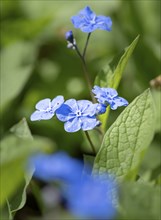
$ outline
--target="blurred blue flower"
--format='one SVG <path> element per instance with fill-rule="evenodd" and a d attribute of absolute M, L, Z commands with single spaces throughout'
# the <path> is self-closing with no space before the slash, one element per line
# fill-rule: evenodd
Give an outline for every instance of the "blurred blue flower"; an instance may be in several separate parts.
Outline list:
<path fill-rule="evenodd" d="M 91 10 L 89 6 L 87 6 L 76 15 L 71 18 L 71 20 L 75 28 L 80 28 L 81 30 L 81 31 L 89 33 L 95 31 L 93 30 L 99 29 L 109 31 L 111 30 L 112 22 L 111 18 L 110 17 L 102 16 L 103 15 L 96 16 L 96 14 Z"/>
<path fill-rule="evenodd" d="M 42 100 L 37 103 L 35 107 L 36 107 L 37 110 L 32 114 L 30 118 L 32 120 L 30 121 L 43 120 L 47 120 L 51 119 L 54 115 L 56 110 L 62 105 L 64 101 L 64 97 L 62 96 L 58 96 L 51 101 L 51 99 L 47 98 Z"/>
<path fill-rule="evenodd" d="M 102 88 L 98 86 L 94 86 L 94 89 L 93 87 L 92 91 L 95 95 L 95 97 L 98 101 L 100 103 L 107 106 L 109 104 L 112 110 L 116 110 L 118 107 L 122 106 L 126 106 L 128 105 L 128 101 L 123 98 L 118 96 L 118 94 L 116 90 L 112 88 Z"/>
<path fill-rule="evenodd" d="M 65 37 L 67 41 L 68 44 L 67 45 L 68 49 L 69 48 L 75 49 L 76 41 L 73 35 L 73 33 L 70 29 L 70 31 L 68 31 L 65 33 Z"/>
<path fill-rule="evenodd" d="M 99 122 L 96 117 L 97 111 L 97 105 L 99 104 L 94 104 L 91 102 L 87 100 L 81 100 L 77 101 L 74 99 L 70 99 L 65 102 L 61 106 L 56 112 L 56 115 L 59 120 L 63 122 L 65 122 L 64 127 L 64 129 L 68 132 L 75 132 L 81 129 L 85 131 L 88 130 L 90 130 L 99 125 Z"/>
<path fill-rule="evenodd" d="M 78 182 L 75 182 L 75 184 L 69 186 L 67 192 L 66 190 L 66 195 L 67 203 L 69 210 L 75 215 L 83 218 L 104 219 L 112 219 L 116 213 L 115 206 L 114 208 L 113 201 L 113 192 L 116 191 L 116 184 L 115 183 L 112 179 L 108 178 L 109 179 L 105 181 L 107 182 L 102 182 L 97 179 L 93 179 L 92 177 L 87 177 Z"/>
<path fill-rule="evenodd" d="M 31 167 L 32 165 L 35 169 L 34 176 L 39 179 L 45 181 L 56 181 L 54 180 L 64 181 L 70 183 L 72 183 L 76 181 L 79 181 L 82 173 L 82 163 L 79 161 L 75 159 L 70 157 L 64 152 L 58 152 L 50 155 L 46 154 L 38 154 L 30 158 L 29 163 Z"/>

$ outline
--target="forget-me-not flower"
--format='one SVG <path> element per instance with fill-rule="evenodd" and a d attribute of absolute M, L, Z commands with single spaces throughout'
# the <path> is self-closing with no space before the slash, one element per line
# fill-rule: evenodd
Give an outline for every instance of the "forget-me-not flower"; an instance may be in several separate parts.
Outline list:
<path fill-rule="evenodd" d="M 95 97 L 98 101 L 100 104 L 105 105 L 110 105 L 110 107 L 112 110 L 116 110 L 118 107 L 122 106 L 126 106 L 128 105 L 128 101 L 127 100 L 123 98 L 118 96 L 118 94 L 116 90 L 112 88 L 102 88 L 98 86 L 94 86 L 94 89 L 93 87 L 92 91 L 95 95 Z"/>
<path fill-rule="evenodd" d="M 51 154 L 38 154 L 30 158 L 29 163 L 29 165 L 34 167 L 35 170 L 34 175 L 37 178 L 41 180 L 49 182 L 50 181 L 63 181 L 70 184 L 76 181 L 79 181 L 82 173 L 82 164 L 79 160 L 72 158 L 65 153 L 66 152 L 61 152 L 63 151 Z"/>
<path fill-rule="evenodd" d="M 84 178 L 80 181 L 68 187 L 67 192 L 66 190 L 67 205 L 70 211 L 75 215 L 84 219 L 86 218 L 97 219 L 110 219 L 110 220 L 115 216 L 116 212 L 116 210 L 113 204 L 112 195 L 114 190 L 116 191 L 116 186 L 115 182 L 111 179 L 107 178 L 109 179 L 105 182 L 102 182 L 97 179 L 95 179 L 91 177 L 88 177 Z M 116 196 L 116 192 L 115 193 Z"/>
<path fill-rule="evenodd" d="M 75 132 L 81 129 L 85 131 L 88 130 L 90 130 L 99 125 L 99 122 L 96 117 L 97 112 L 97 108 L 98 104 L 94 104 L 91 102 L 87 100 L 81 100 L 77 101 L 74 99 L 69 99 L 61 105 L 61 107 L 56 111 L 56 115 L 59 120 L 63 122 L 65 122 L 64 127 L 67 132 Z"/>
<path fill-rule="evenodd" d="M 81 30 L 81 31 L 89 33 L 95 31 L 93 30 L 99 29 L 109 31 L 111 31 L 112 21 L 110 17 L 107 17 L 102 15 L 98 15 L 98 16 L 91 10 L 89 6 L 87 6 L 76 15 L 71 18 L 71 20 L 75 28 L 80 28 Z"/>
<path fill-rule="evenodd" d="M 37 110 L 32 114 L 30 118 L 32 120 L 30 121 L 43 120 L 48 120 L 52 118 L 55 114 L 55 111 L 62 105 L 64 101 L 64 97 L 62 96 L 58 96 L 51 101 L 51 99 L 47 98 L 40 101 L 35 105 L 37 106 L 35 106 Z"/>

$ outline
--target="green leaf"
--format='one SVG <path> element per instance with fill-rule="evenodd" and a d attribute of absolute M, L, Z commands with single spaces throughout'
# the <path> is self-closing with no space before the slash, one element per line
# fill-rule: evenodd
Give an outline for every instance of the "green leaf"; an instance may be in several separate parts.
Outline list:
<path fill-rule="evenodd" d="M 24 117 L 21 121 L 12 127 L 11 127 L 10 131 L 13 133 L 18 137 L 26 139 L 33 139 L 32 134 L 31 136 L 31 132 L 29 128 L 29 127 L 25 118 Z"/>
<path fill-rule="evenodd" d="M 15 213 L 15 212 L 22 208 L 23 208 L 24 204 L 25 206 L 26 200 L 26 191 L 29 184 L 32 178 L 32 176 L 34 172 L 33 168 L 32 170 L 28 171 L 25 175 L 25 179 L 24 177 L 23 181 L 17 191 L 12 198 L 12 199 L 9 200 L 9 202 L 11 209 L 10 207 L 10 211 L 12 215 L 12 217 Z"/>
<path fill-rule="evenodd" d="M 96 77 L 95 82 L 96 85 L 103 87 L 109 87 L 117 89 L 117 88 L 119 84 L 124 70 L 129 59 L 135 48 L 137 44 L 139 39 L 139 34 L 130 45 L 123 50 L 120 54 L 113 58 L 113 60 L 103 69 L 100 72 Z"/>
<path fill-rule="evenodd" d="M 139 35 L 138 35 L 131 44 L 127 47 L 118 55 L 103 69 L 100 72 L 96 77 L 95 81 L 95 85 L 97 85 L 101 87 L 108 87 L 116 89 L 118 88 L 120 81 L 122 77 L 123 72 L 129 59 L 135 48 L 137 44 L 139 39 Z M 106 126 L 108 117 L 110 110 L 110 108 L 108 107 L 105 114 L 101 115 L 100 116 L 100 121 L 101 119 L 103 129 L 106 130 Z"/>
<path fill-rule="evenodd" d="M 126 220 L 124 219 L 131 220 L 137 219 L 142 220 L 159 220 L 160 218 L 160 201 L 161 203 L 160 196 L 160 188 L 158 187 L 153 187 L 144 183 L 133 182 L 135 183 L 129 182 L 131 183 L 122 183 L 120 191 L 120 219 Z"/>
<path fill-rule="evenodd" d="M 102 145 L 96 157 L 94 164 L 93 174 L 100 174 L 106 172 L 111 173 L 119 179 L 127 178 L 130 179 L 135 179 L 137 174 L 138 168 L 142 160 L 142 158 L 146 150 L 152 139 L 154 132 L 154 116 L 152 99 L 150 91 L 147 90 L 139 96 L 121 113 L 117 119 L 108 130 L 105 135 L 103 140 Z"/>
<path fill-rule="evenodd" d="M 14 133 L 7 136 L 1 141 L 0 152 L 1 150 L 1 161 L 0 159 L 1 176 L 0 181 L 1 179 L 1 184 L 0 193 L 1 191 L 0 200 L 0 206 L 4 205 L 6 201 L 7 198 L 10 203 L 10 199 L 14 194 L 14 193 L 19 186 L 20 191 L 23 192 L 22 188 L 25 190 L 31 178 L 31 174 L 28 176 L 27 172 L 25 168 L 27 159 L 30 155 L 39 151 L 42 151 L 47 150 L 51 148 L 51 143 L 48 139 L 44 138 L 41 138 L 37 137 L 33 140 L 26 121 L 24 118 L 23 120 L 13 127 L 11 129 Z M 25 199 L 24 192 L 20 199 L 19 197 L 20 205 L 20 209 L 24 203 Z M 23 182 L 24 178 L 24 174 L 26 177 L 26 181 L 25 183 Z M 19 208 L 17 204 L 16 209 L 18 209 Z"/>
<path fill-rule="evenodd" d="M 30 76 L 36 56 L 36 49 L 34 45 L 30 43 L 21 42 L 9 46 L 3 49 L 0 56 L 1 60 L 1 106 L 0 110 L 3 111 L 6 106 L 11 101 L 18 95 L 19 95 Z"/>
<path fill-rule="evenodd" d="M 161 92 L 158 88 L 158 90 L 156 89 L 152 89 L 152 95 L 154 100 L 155 112 L 156 117 L 154 118 L 156 119 L 155 122 L 156 131 L 157 133 L 161 133 L 161 122 L 160 124 L 161 120 Z"/>

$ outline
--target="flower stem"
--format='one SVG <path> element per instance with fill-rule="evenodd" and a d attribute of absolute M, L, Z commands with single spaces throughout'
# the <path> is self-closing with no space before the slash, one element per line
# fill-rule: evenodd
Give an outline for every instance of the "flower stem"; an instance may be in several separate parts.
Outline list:
<path fill-rule="evenodd" d="M 96 155 L 96 151 L 94 146 L 89 135 L 87 131 L 84 131 L 87 138 L 89 142 L 91 147 L 94 154 Z"/>
<path fill-rule="evenodd" d="M 91 35 L 91 33 L 88 33 L 88 34 L 85 46 L 84 48 L 83 55 L 82 55 L 85 60 L 85 58 L 86 52 L 89 40 L 89 39 Z"/>
<path fill-rule="evenodd" d="M 83 70 L 85 78 L 87 82 L 89 91 L 91 96 L 92 101 L 95 103 L 96 101 L 92 92 L 92 84 L 91 79 L 88 73 L 86 63 L 84 58 L 80 52 L 76 44 L 75 47 L 76 51 L 80 58 L 82 62 Z"/>

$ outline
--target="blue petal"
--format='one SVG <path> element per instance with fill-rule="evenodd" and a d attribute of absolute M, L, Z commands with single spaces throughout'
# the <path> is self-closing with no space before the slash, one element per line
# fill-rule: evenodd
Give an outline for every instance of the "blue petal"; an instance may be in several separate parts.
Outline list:
<path fill-rule="evenodd" d="M 121 97 L 118 96 L 114 98 L 114 102 L 118 105 L 116 106 L 127 106 L 128 105 L 128 101 L 125 99 Z"/>
<path fill-rule="evenodd" d="M 69 186 L 67 193 L 66 191 L 66 196 L 68 204 L 68 207 L 74 215 L 87 219 L 89 218 L 92 219 L 113 219 L 114 215 L 116 214 L 116 210 L 113 204 L 112 197 L 113 199 L 113 194 L 115 194 L 117 198 L 117 189 L 114 182 L 109 180 L 104 183 L 101 182 L 96 179 L 97 180 L 90 178 L 85 178 L 87 179 L 83 179 L 76 184 Z"/>
<path fill-rule="evenodd" d="M 51 103 L 52 111 L 55 112 L 64 102 L 64 97 L 62 96 L 57 96 L 57 97 L 53 99 Z"/>
<path fill-rule="evenodd" d="M 81 100 L 77 101 L 79 109 L 83 115 L 87 115 L 92 116 L 96 114 L 96 112 L 97 104 L 93 104 L 91 101 L 85 100 Z"/>
<path fill-rule="evenodd" d="M 63 122 L 65 122 L 73 118 L 74 116 L 75 118 L 75 114 L 73 114 L 72 109 L 69 107 L 71 106 L 69 106 L 64 103 L 65 104 L 60 105 L 62 106 L 56 110 L 56 115 L 59 120 Z"/>
<path fill-rule="evenodd" d="M 64 126 L 65 131 L 70 132 L 75 132 L 81 129 L 81 124 L 79 118 L 76 117 L 76 118 L 70 120 L 65 123 Z"/>
<path fill-rule="evenodd" d="M 47 98 L 45 99 L 44 99 L 38 102 L 35 107 L 36 107 L 37 110 L 46 110 L 51 107 L 51 99 Z"/>
<path fill-rule="evenodd" d="M 73 16 L 72 15 L 71 20 L 75 28 L 80 28 L 82 24 L 82 18 L 81 20 L 79 15 L 75 15 L 77 16 Z"/>
<path fill-rule="evenodd" d="M 106 111 L 107 106 L 103 104 L 98 104 L 97 107 L 97 114 L 104 114 Z"/>
<path fill-rule="evenodd" d="M 85 130 L 90 130 L 97 126 L 98 125 L 98 121 L 97 121 L 96 117 L 81 117 L 81 124 L 82 130 L 87 131 Z"/>
<path fill-rule="evenodd" d="M 118 94 L 116 90 L 112 88 L 102 88 L 102 91 L 105 92 L 106 92 L 107 99 L 109 96 L 109 98 L 113 98 L 117 96 L 118 96 Z"/>
<path fill-rule="evenodd" d="M 89 6 L 86 6 L 84 9 L 79 12 L 80 17 L 84 17 L 83 16 L 87 19 L 89 20 L 93 20 L 93 17 L 94 19 L 96 15 L 95 14 L 90 8 Z"/>
<path fill-rule="evenodd" d="M 86 25 L 87 24 L 83 25 L 80 27 L 81 31 L 88 33 L 92 32 L 98 28 L 94 25 L 90 24 Z"/>
<path fill-rule="evenodd" d="M 101 16 L 97 16 L 96 18 L 96 22 L 97 28 L 102 30 L 111 31 L 112 23 L 112 21 L 110 17 L 108 17 L 100 15 Z"/>
<path fill-rule="evenodd" d="M 81 162 L 69 157 L 65 152 L 58 152 L 51 155 L 43 154 L 38 154 L 32 157 L 31 157 L 29 161 L 30 165 L 34 166 L 35 168 L 34 176 L 42 180 L 47 181 L 62 180 L 72 182 L 78 181 L 80 178 L 82 169 L 82 165 Z"/>
<path fill-rule="evenodd" d="M 30 120 L 32 121 L 43 120 L 47 120 L 51 119 L 54 115 L 54 113 L 42 111 L 36 111 L 31 115 Z"/>
<path fill-rule="evenodd" d="M 64 104 L 68 105 L 72 110 L 73 113 L 76 113 L 78 110 L 78 105 L 76 100 L 74 99 L 70 99 L 68 100 L 67 100 Z"/>
<path fill-rule="evenodd" d="M 96 85 L 95 85 L 92 90 L 92 92 L 95 94 L 103 92 L 102 91 L 101 87 L 100 87 Z"/>

